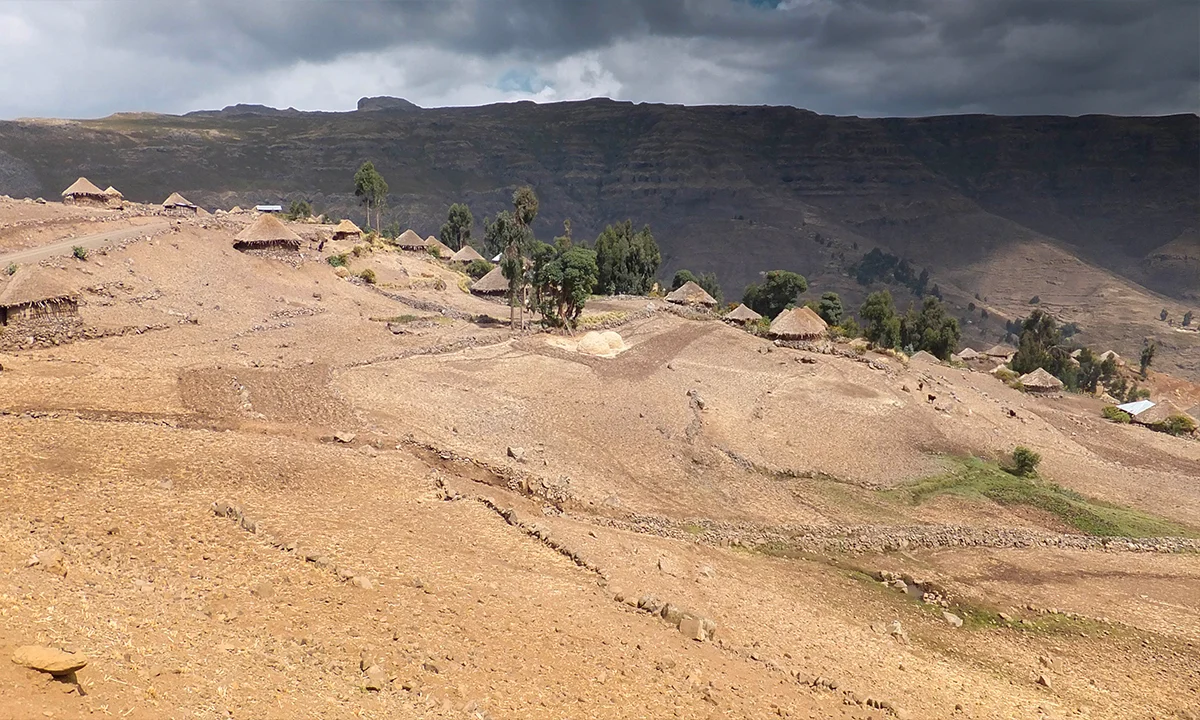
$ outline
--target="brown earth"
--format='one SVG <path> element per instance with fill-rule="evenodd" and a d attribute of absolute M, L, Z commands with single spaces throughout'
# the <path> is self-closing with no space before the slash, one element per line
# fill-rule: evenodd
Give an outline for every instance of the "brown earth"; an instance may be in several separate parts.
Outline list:
<path fill-rule="evenodd" d="M 1189 547 L 1186 540 L 1094 541 L 1049 513 L 948 494 L 914 507 L 884 490 L 943 472 L 957 456 L 1000 457 L 1021 443 L 1043 454 L 1042 477 L 1077 493 L 1200 529 L 1200 443 L 1101 421 L 1095 398 L 1025 396 L 984 373 L 869 353 L 859 356 L 781 348 L 714 320 L 688 319 L 650 298 L 597 299 L 587 313 L 616 324 L 629 349 L 609 359 L 577 353 L 551 335 L 507 331 L 507 307 L 463 293 L 459 273 L 422 255 L 379 248 L 350 255 L 350 271 L 377 270 L 378 285 L 339 276 L 309 241 L 292 263 L 235 252 L 231 236 L 248 218 L 186 220 L 152 237 L 46 263 L 81 290 L 82 325 L 153 330 L 0 352 L 0 657 L 26 644 L 65 647 L 90 658 L 73 684 L 0 661 L 0 717 L 419 717 L 1182 718 L 1200 703 L 1200 568 L 1195 551 L 1153 552 L 1149 546 Z M 716 637 L 701 643 L 624 601 L 648 594 L 714 621 Z M 871 579 L 876 571 L 896 572 L 942 594 L 964 627 L 947 624 L 938 608 Z M 1154 381 L 1165 392 L 1192 392 L 1164 374 Z M 212 503 L 236 503 L 244 518 L 215 514 Z M 10 223 L 23 204 L 0 206 Z M 32 561 L 60 550 L 61 564 Z"/>

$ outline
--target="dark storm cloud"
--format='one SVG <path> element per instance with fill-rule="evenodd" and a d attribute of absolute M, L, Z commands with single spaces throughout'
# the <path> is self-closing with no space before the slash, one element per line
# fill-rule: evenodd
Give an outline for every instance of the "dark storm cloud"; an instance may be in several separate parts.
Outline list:
<path fill-rule="evenodd" d="M 959 112 L 1148 114 L 1197 110 L 1200 87 L 1200 3 L 1190 0 L 221 0 L 92 2 L 22 0 L 0 3 L 0 62 L 10 71 L 0 78 L 0 117 L 21 114 L 85 115 L 125 109 L 181 111 L 200 103 L 257 102 L 341 110 L 358 95 L 394 93 L 424 104 L 468 104 L 526 97 L 549 101 L 603 93 L 637 101 L 791 104 L 823 112 L 875 115 Z M 73 73 L 71 68 L 99 62 L 111 70 L 103 75 Z"/>

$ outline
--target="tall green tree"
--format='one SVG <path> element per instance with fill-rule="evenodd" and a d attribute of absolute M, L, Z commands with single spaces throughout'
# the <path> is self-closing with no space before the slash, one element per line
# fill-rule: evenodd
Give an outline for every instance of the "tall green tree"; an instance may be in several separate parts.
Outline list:
<path fill-rule="evenodd" d="M 508 297 L 510 308 L 510 322 L 515 328 L 517 308 L 520 308 L 522 326 L 524 326 L 524 308 L 526 301 L 524 294 L 527 284 L 526 261 L 535 242 L 530 228 L 538 213 L 538 200 L 532 188 L 526 186 L 517 189 L 512 196 L 514 209 L 511 215 L 512 226 L 507 232 L 501 265 L 503 275 L 509 282 Z"/>
<path fill-rule="evenodd" d="M 633 232 L 631 221 L 627 220 L 621 224 L 607 226 L 598 237 L 595 244 L 598 268 L 598 292 L 605 295 L 622 294 L 645 295 L 651 288 L 661 263 L 661 253 L 648 225 L 639 231 Z"/>
<path fill-rule="evenodd" d="M 355 196 L 360 198 L 360 202 L 366 206 L 366 215 L 368 228 L 372 226 L 372 212 L 374 209 L 374 227 L 378 232 L 381 213 L 389 190 L 386 182 L 371 161 L 366 161 L 360 167 L 354 176 L 355 190 Z"/>
<path fill-rule="evenodd" d="M 1157 343 L 1153 340 L 1146 340 L 1140 356 L 1140 371 L 1143 379 L 1147 379 L 1148 370 L 1156 353 Z"/>
<path fill-rule="evenodd" d="M 1062 380 L 1069 387 L 1078 387 L 1077 369 L 1071 361 L 1069 349 L 1063 344 L 1061 332 L 1053 316 L 1039 308 L 1021 323 L 1017 351 L 1009 365 L 1013 371 L 1022 374 L 1028 373 L 1040 367 Z"/>
<path fill-rule="evenodd" d="M 885 290 L 869 294 L 858 313 L 861 319 L 867 324 L 864 334 L 867 339 L 877 346 L 888 348 L 899 348 L 901 343 L 901 323 L 896 311 L 890 291 Z"/>
<path fill-rule="evenodd" d="M 924 350 L 943 360 L 949 360 L 951 354 L 957 350 L 961 337 L 961 333 L 958 320 L 948 315 L 941 300 L 933 296 L 924 298 L 920 311 L 911 308 L 902 322 L 901 332 L 903 347 L 910 347 L 915 351 Z"/>
<path fill-rule="evenodd" d="M 798 295 L 807 291 L 808 286 L 805 278 L 797 273 L 784 270 L 773 270 L 765 273 L 762 282 L 749 284 L 745 289 L 742 302 L 763 316 L 773 318 L 785 309 L 796 304 Z"/>
<path fill-rule="evenodd" d="M 817 310 L 818 314 L 830 325 L 839 325 L 844 314 L 844 308 L 840 296 L 834 292 L 827 292 L 822 294 Z"/>
<path fill-rule="evenodd" d="M 694 282 L 701 287 L 721 305 L 725 301 L 716 273 L 710 272 L 697 275 L 686 269 L 682 269 L 677 271 L 673 277 L 671 285 L 672 290 L 678 289 L 688 282 Z"/>
<path fill-rule="evenodd" d="M 461 249 L 470 242 L 474 219 L 468 205 L 460 203 L 454 203 L 449 208 L 447 221 L 442 225 L 439 235 L 440 241 L 456 251 Z"/>
<path fill-rule="evenodd" d="M 598 280 L 598 269 L 595 251 L 584 247 L 572 245 L 568 221 L 565 225 L 565 234 L 556 239 L 555 246 L 537 242 L 532 252 L 532 268 L 531 273 L 534 303 L 542 315 L 542 324 L 572 328 L 577 326 L 578 319 Z"/>

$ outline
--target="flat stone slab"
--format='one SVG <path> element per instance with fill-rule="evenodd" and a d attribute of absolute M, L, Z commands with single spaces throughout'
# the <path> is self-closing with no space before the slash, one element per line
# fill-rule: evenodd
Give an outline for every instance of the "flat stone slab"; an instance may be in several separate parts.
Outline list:
<path fill-rule="evenodd" d="M 49 647 L 31 645 L 17 648 L 12 657 L 13 662 L 20 665 L 56 676 L 69 674 L 81 669 L 86 666 L 88 661 L 87 657 L 80 653 L 69 653 Z"/>

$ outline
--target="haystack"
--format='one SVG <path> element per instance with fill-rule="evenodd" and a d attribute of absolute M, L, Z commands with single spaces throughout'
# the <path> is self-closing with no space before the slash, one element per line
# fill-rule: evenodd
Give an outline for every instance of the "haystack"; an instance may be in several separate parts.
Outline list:
<path fill-rule="evenodd" d="M 761 315 L 748 307 L 744 304 L 739 304 L 736 308 L 724 315 L 722 319 L 728 322 L 742 324 L 756 322 L 761 319 Z"/>
<path fill-rule="evenodd" d="M 468 263 L 477 260 L 485 259 L 470 245 L 464 245 L 464 247 L 452 255 L 450 260 L 455 262 Z"/>
<path fill-rule="evenodd" d="M 1103 363 L 1109 359 L 1112 358 L 1117 366 L 1124 366 L 1126 363 L 1122 357 L 1114 351 L 1109 350 L 1102 353 L 1098 356 L 1098 360 Z"/>
<path fill-rule="evenodd" d="M 509 280 L 503 275 L 502 268 L 497 266 L 473 284 L 470 289 L 472 293 L 486 295 L 493 295 L 506 293 L 509 288 Z"/>
<path fill-rule="evenodd" d="M 19 320 L 33 320 L 75 315 L 77 311 L 77 293 L 51 274 L 50 270 L 35 266 L 18 269 L 0 293 L 0 326 Z"/>
<path fill-rule="evenodd" d="M 623 339 L 618 332 L 608 330 L 601 333 L 601 337 L 606 343 L 610 351 L 617 352 L 624 350 L 626 346 Z"/>
<path fill-rule="evenodd" d="M 362 232 L 358 226 L 348 219 L 344 219 L 334 228 L 332 239 L 336 241 L 349 239 L 356 240 L 361 238 Z"/>
<path fill-rule="evenodd" d="M 428 242 L 411 229 L 407 229 L 395 241 L 396 245 L 402 249 L 409 250 L 426 250 Z"/>
<path fill-rule="evenodd" d="M 290 230 L 279 220 L 274 215 L 262 214 L 254 222 L 235 237 L 234 248 L 240 250 L 259 250 L 273 248 L 284 248 L 292 250 L 299 250 L 301 243 L 301 238 Z"/>
<path fill-rule="evenodd" d="M 665 296 L 666 300 L 675 304 L 696 306 L 715 307 L 718 303 L 713 297 L 694 281 L 689 281 Z"/>
<path fill-rule="evenodd" d="M 62 192 L 63 202 L 67 204 L 74 204 L 101 207 L 108 206 L 110 196 L 106 196 L 105 192 L 92 183 L 86 177 L 80 177 L 75 182 Z"/>
<path fill-rule="evenodd" d="M 1019 381 L 1026 391 L 1031 392 L 1053 392 L 1063 389 L 1063 382 L 1049 373 L 1044 369 L 1039 367 L 1033 371 L 1020 377 Z"/>
<path fill-rule="evenodd" d="M 772 321 L 769 332 L 770 336 L 779 339 L 790 340 L 815 339 L 824 335 L 827 330 L 827 323 L 809 307 L 801 307 L 783 311 Z"/>
<path fill-rule="evenodd" d="M 594 331 L 589 331 L 578 341 L 577 348 L 579 352 L 591 355 L 606 355 L 612 352 L 608 343 L 601 334 Z"/>

